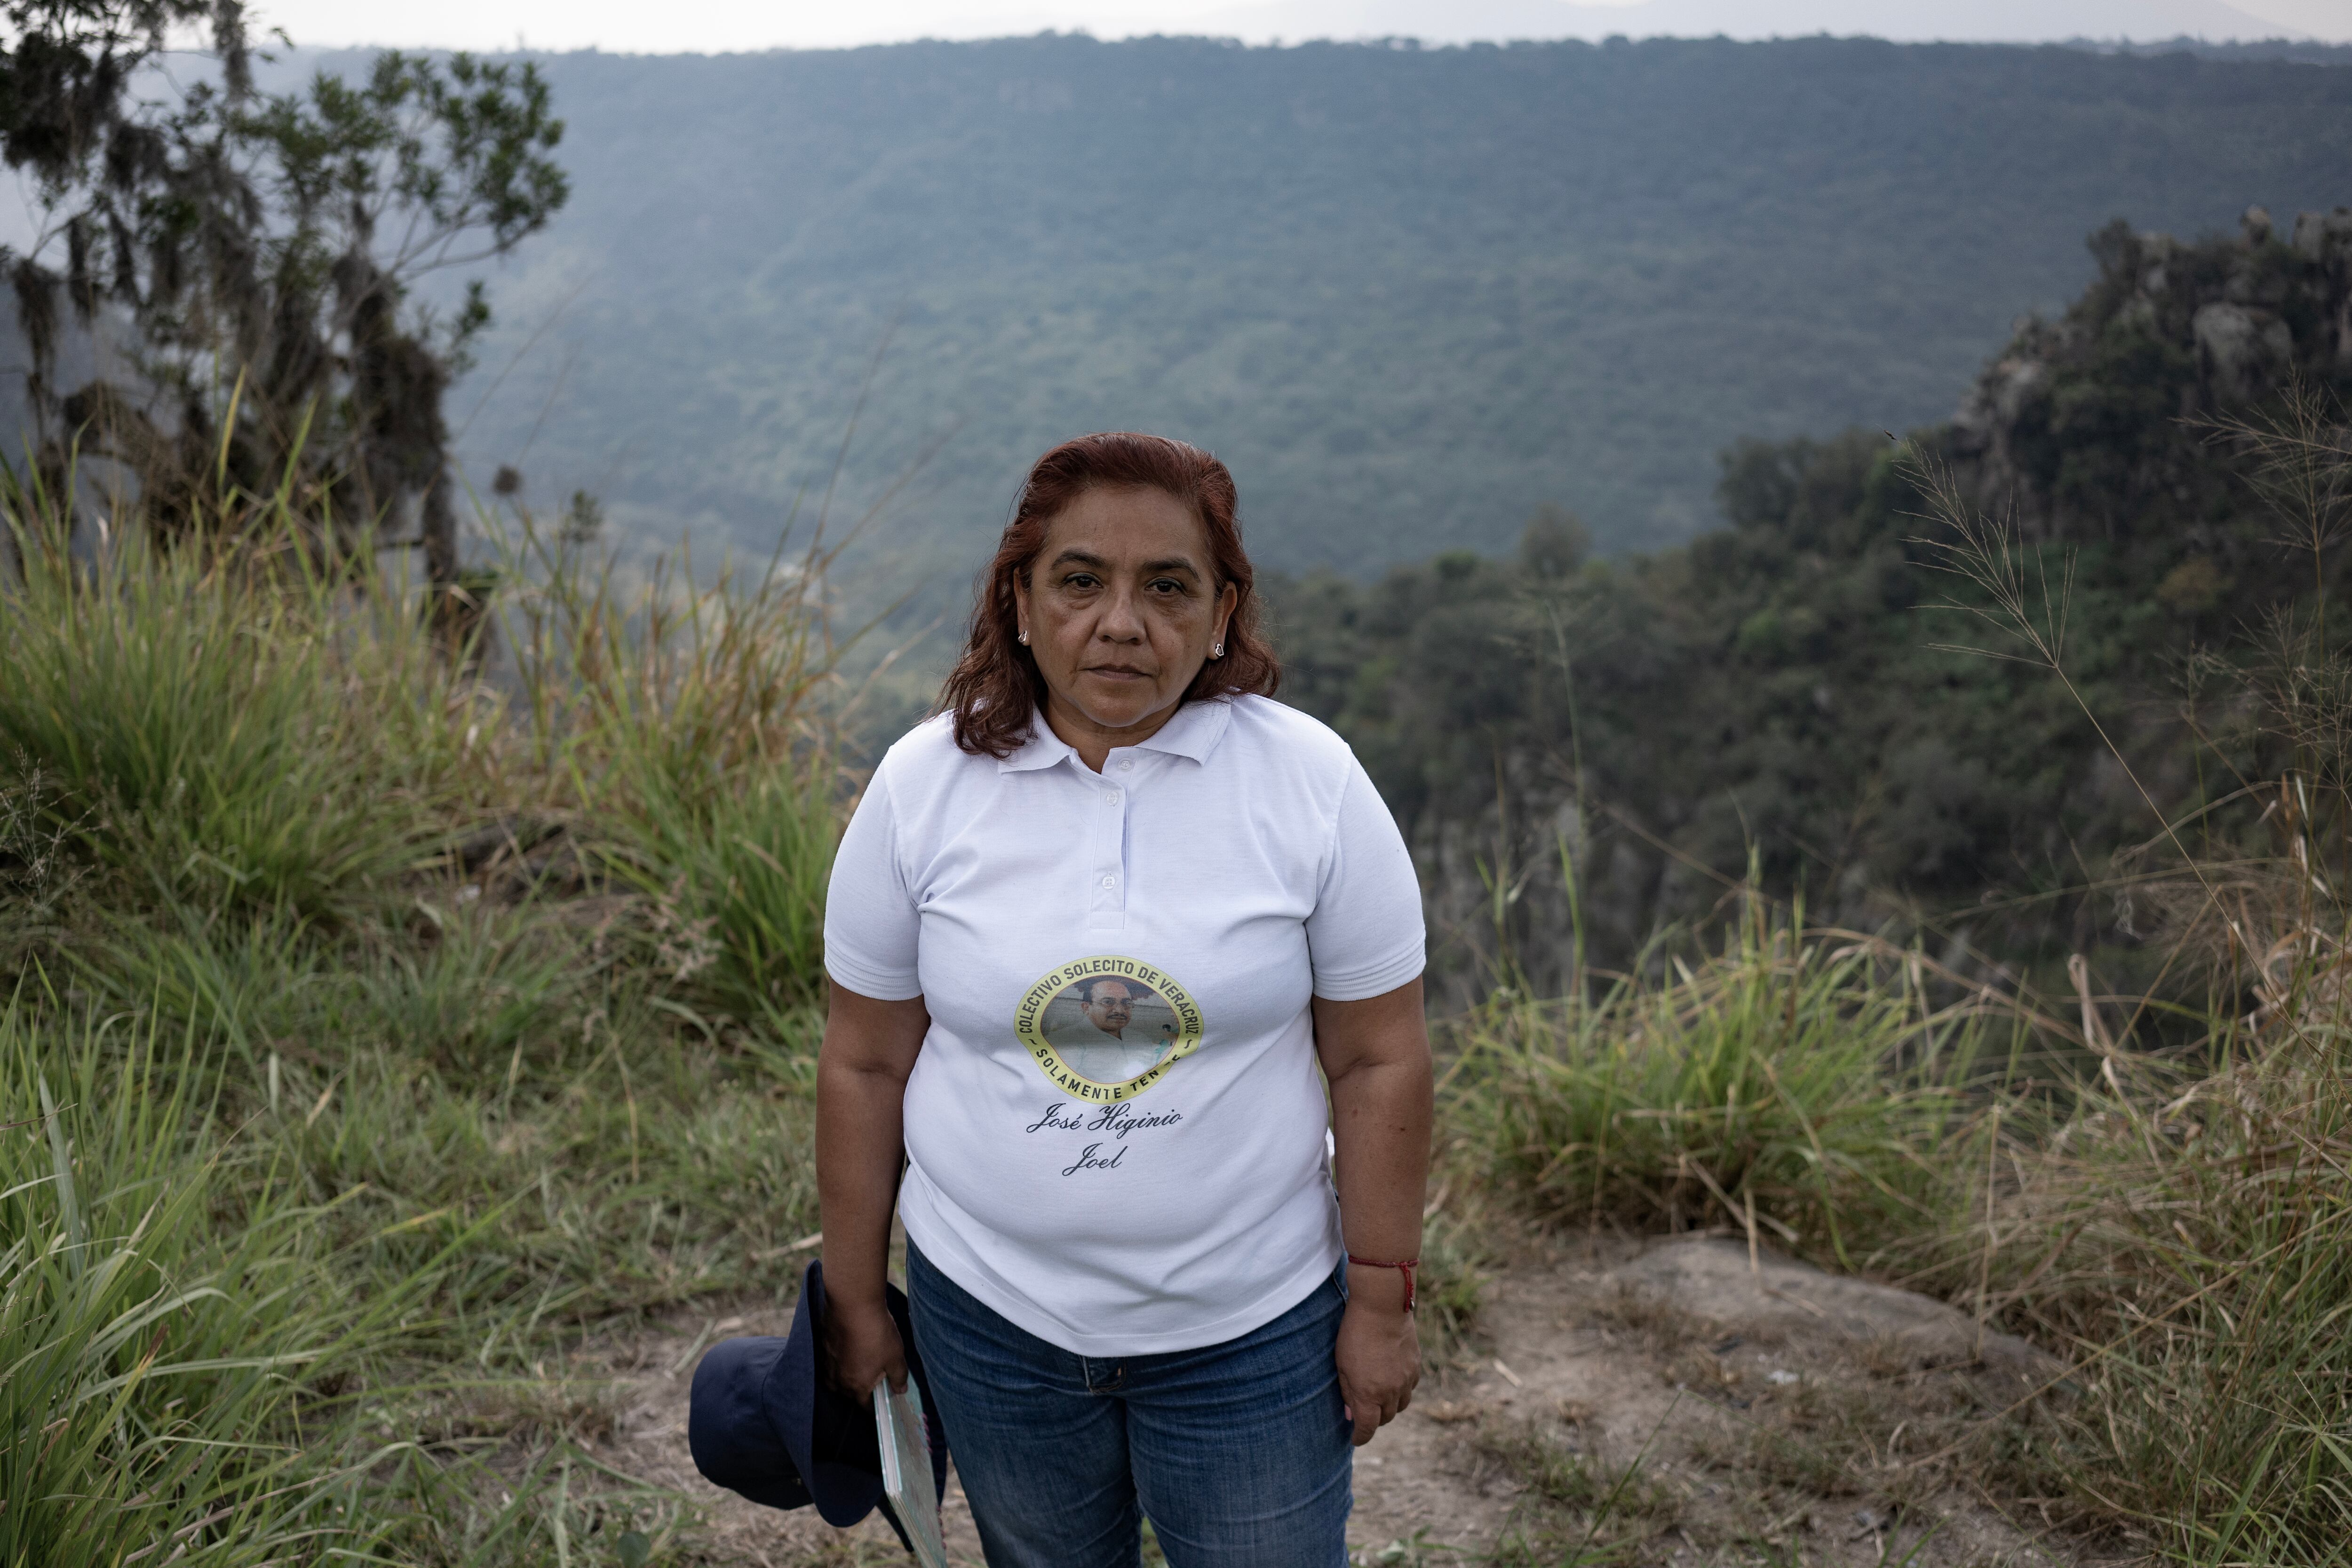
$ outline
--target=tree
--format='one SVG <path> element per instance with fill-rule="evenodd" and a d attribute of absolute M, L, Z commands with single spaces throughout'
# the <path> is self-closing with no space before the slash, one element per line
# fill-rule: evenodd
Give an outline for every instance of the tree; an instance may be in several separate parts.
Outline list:
<path fill-rule="evenodd" d="M 0 159 L 32 176 L 45 212 L 42 235 L 27 255 L 2 255 L 32 361 L 27 381 L 46 467 L 59 468 L 73 452 L 112 458 L 133 475 L 148 526 L 166 531 L 198 526 L 224 489 L 267 495 L 290 480 L 302 514 L 328 540 L 376 536 L 420 547 L 437 603 L 457 589 L 460 566 L 443 396 L 490 314 L 478 279 L 455 310 L 437 312 L 417 297 L 422 277 L 497 258 L 547 224 L 567 197 L 566 177 L 550 156 L 563 131 L 534 65 L 385 52 L 356 83 L 320 71 L 301 92 L 257 91 L 240 0 L 11 0 L 0 8 Z M 57 386 L 61 304 L 85 328 L 109 314 L 129 328 L 131 374 Z M 204 71 L 184 86 L 159 68 L 171 43 L 198 28 L 209 34 Z"/>

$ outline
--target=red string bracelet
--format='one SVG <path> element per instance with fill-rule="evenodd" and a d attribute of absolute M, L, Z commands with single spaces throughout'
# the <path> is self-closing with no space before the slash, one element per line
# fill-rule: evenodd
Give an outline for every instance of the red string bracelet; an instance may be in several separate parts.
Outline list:
<path fill-rule="evenodd" d="M 1415 1271 L 1421 1261 L 1418 1258 L 1400 1261 L 1378 1260 L 1361 1258 L 1351 1253 L 1347 1255 L 1347 1262 L 1359 1266 L 1398 1269 L 1403 1276 L 1405 1287 L 1404 1310 L 1410 1315 L 1414 1312 L 1416 1298 Z"/>

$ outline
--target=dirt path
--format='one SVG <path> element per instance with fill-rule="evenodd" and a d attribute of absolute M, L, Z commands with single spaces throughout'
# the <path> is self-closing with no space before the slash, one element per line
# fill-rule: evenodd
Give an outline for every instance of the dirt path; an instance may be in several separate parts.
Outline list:
<path fill-rule="evenodd" d="M 1621 1561 L 1672 1567 L 1906 1563 L 1913 1568 L 2088 1568 L 2092 1561 L 2053 1538 L 2031 1508 L 1997 1508 L 1941 1457 L 2059 1371 L 2025 1347 L 1925 1298 L 1836 1277 L 1730 1242 L 1685 1240 L 1531 1258 L 1502 1271 L 1488 1297 L 1476 1360 L 1427 1378 L 1412 1409 L 1359 1454 L 1350 1540 L 1360 1564 L 1560 1563 L 1580 1545 L 1616 1545 Z M 614 1349 L 604 1362 L 620 1400 L 600 1458 L 697 1501 L 709 1561 L 773 1567 L 906 1561 L 878 1518 L 845 1533 L 831 1531 L 806 1510 L 783 1514 L 749 1505 L 700 1481 L 685 1449 L 686 1394 L 699 1344 L 728 1334 L 786 1332 L 790 1311 L 773 1309 L 680 1322 Z M 951 1556 L 982 1562 L 968 1510 L 951 1485 L 947 1519 Z"/>

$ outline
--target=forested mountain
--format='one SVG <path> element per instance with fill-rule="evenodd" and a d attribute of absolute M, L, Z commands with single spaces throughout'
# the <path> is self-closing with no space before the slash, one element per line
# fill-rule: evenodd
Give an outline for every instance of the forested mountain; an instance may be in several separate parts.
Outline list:
<path fill-rule="evenodd" d="M 1957 416 L 1901 447 L 1879 431 L 1736 445 L 1723 457 L 1717 495 L 1727 526 L 1675 550 L 1595 562 L 1567 519 L 1537 519 L 1513 556 L 1452 552 L 1367 585 L 1333 574 L 1273 585 L 1290 700 L 1328 719 L 1350 739 L 1417 844 L 1456 978 L 1484 980 L 1500 934 L 1541 985 L 1559 984 L 1580 941 L 1592 963 L 1621 965 L 1663 926 L 1700 921 L 1751 868 L 1776 895 L 1804 898 L 1814 919 L 1874 929 L 1893 920 L 2021 963 L 2101 949 L 2114 975 L 2158 921 L 2124 874 L 2165 859 L 2158 806 L 2210 854 L 2256 841 L 2305 808 L 2239 792 L 2290 765 L 2324 791 L 2345 782 L 2352 739 L 2322 731 L 2343 689 L 2344 533 L 2352 508 L 2326 464 L 2268 471 L 2232 426 L 2273 429 L 2305 410 L 2315 458 L 2343 451 L 2352 377 L 2352 210 L 2274 225 L 2256 212 L 2238 237 L 2185 244 L 2116 224 L 2093 237 L 2096 279 L 2060 319 L 2028 322 L 1978 378 Z M 1925 499 L 1906 453 L 1946 471 L 1967 503 L 2013 526 L 2018 578 L 2084 705 L 2046 668 L 1937 645 L 2032 655 L 2001 624 L 1937 605 L 1990 604 L 1975 584 L 1948 571 L 1953 533 Z M 1571 919 L 1562 855 L 1581 888 Z M 2334 634 L 2313 631 L 2324 594 Z"/>
<path fill-rule="evenodd" d="M 2020 42 L 2178 37 L 2264 39 L 2308 30 L 2341 37 L 2340 18 L 2313 14 L 2307 23 L 2297 22 L 2295 1 L 2257 0 L 2250 7 L 2216 0 L 1632 0 L 1586 5 L 1574 0 L 1454 0 L 1440 9 L 1422 0 L 1231 0 L 1211 10 L 1192 12 L 1183 30 L 1261 40 L 1417 37 L 1425 42 L 1460 43 L 1507 38 L 1602 40 L 1612 36 L 1759 38 L 1862 35 L 1902 40 Z M 1132 31 L 1168 30 L 1128 24 Z"/>
<path fill-rule="evenodd" d="M 1605 552 L 1685 541 L 1712 525 L 1715 455 L 1738 441 L 1937 419 L 2022 310 L 2056 311 L 2090 277 L 2080 237 L 2113 216 L 2188 236 L 2230 226 L 2250 200 L 2283 212 L 2352 200 L 2352 68 L 2269 60 L 1845 41 L 1666 41 L 1443 49 L 1318 45 L 1271 50 L 1190 40 L 1043 38 L 719 58 L 549 57 L 573 200 L 491 285 L 500 321 L 452 406 L 476 480 L 511 462 L 540 505 L 588 488 L 630 537 L 765 549 L 797 495 L 817 505 L 866 365 L 882 354 L 834 510 L 856 514 L 937 444 L 881 527 L 891 580 L 864 589 L 955 605 L 1029 458 L 1076 430 L 1139 425 L 1209 444 L 1235 467 L 1255 548 L 1273 564 L 1361 574 L 1453 547 L 1501 551 L 1540 505 L 1573 510 Z"/>

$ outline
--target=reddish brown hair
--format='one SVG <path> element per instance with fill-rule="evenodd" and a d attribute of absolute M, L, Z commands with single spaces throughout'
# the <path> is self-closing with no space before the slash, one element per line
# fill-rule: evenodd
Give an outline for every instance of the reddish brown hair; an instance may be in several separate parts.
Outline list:
<path fill-rule="evenodd" d="M 1053 518 L 1085 493 L 1095 489 L 1155 489 L 1191 507 L 1204 527 L 1216 588 L 1234 584 L 1237 600 L 1223 638 L 1224 655 L 1205 662 L 1182 696 L 1185 702 L 1240 693 L 1272 694 L 1279 684 L 1279 662 L 1259 631 L 1253 569 L 1241 542 L 1235 486 L 1226 467 L 1206 451 L 1171 438 L 1123 431 L 1079 437 L 1048 451 L 1033 467 L 994 556 L 976 584 L 975 606 L 965 651 L 943 687 L 938 710 L 952 712 L 955 742 L 964 752 L 1004 758 L 1021 746 L 1047 690 L 1032 652 L 1019 643 L 1015 584 L 1031 571 Z"/>

